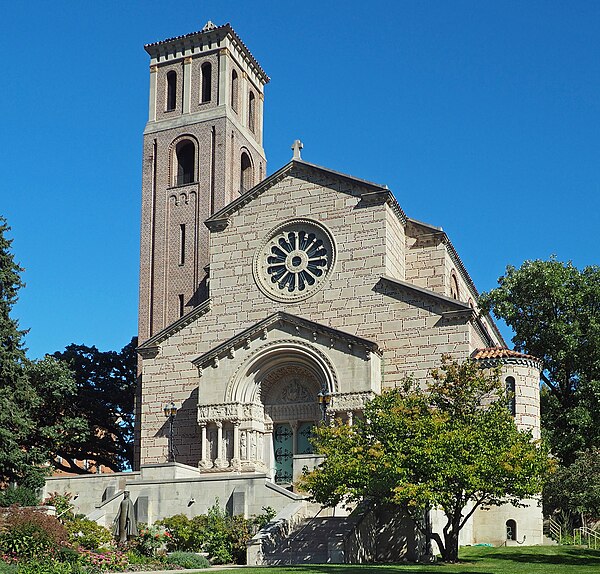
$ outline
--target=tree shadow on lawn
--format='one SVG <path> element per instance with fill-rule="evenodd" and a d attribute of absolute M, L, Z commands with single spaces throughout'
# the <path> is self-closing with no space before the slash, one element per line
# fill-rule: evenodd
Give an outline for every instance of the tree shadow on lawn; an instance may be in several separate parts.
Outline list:
<path fill-rule="evenodd" d="M 411 563 L 383 563 L 377 564 L 373 563 L 359 564 L 335 565 L 331 564 L 313 565 L 312 564 L 276 567 L 278 566 L 271 566 L 268 567 L 284 574 L 292 572 L 296 574 L 300 573 L 305 574 L 399 574 L 405 573 L 424 574 L 443 574 L 446 572 L 452 572 L 452 574 L 465 574 L 465 572 L 473 572 L 472 568 L 465 571 L 461 570 L 461 567 L 474 567 L 477 560 L 462 560 L 458 563 L 454 564 L 448 564 L 441 562 L 432 565 L 428 565 Z M 492 572 L 478 569 L 475 574 L 495 574 Z M 452 570 L 445 570 L 448 568 Z"/>
<path fill-rule="evenodd" d="M 562 547 L 560 552 L 556 553 L 540 553 L 539 549 L 535 550 L 523 550 L 519 552 L 491 552 L 480 557 L 468 557 L 474 562 L 487 559 L 496 560 L 501 560 L 524 563 L 539 564 L 556 564 L 565 565 L 598 566 L 600 569 L 600 550 L 594 550 L 586 548 L 568 548 Z"/>

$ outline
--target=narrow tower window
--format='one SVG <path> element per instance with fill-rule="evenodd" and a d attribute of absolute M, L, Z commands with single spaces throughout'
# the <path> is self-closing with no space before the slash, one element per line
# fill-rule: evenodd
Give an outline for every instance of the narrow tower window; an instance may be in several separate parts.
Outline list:
<path fill-rule="evenodd" d="M 175 71 L 171 71 L 167 73 L 167 90 L 166 107 L 166 111 L 172 111 L 176 109 L 177 81 L 177 75 Z"/>
<path fill-rule="evenodd" d="M 202 65 L 201 68 L 202 85 L 201 86 L 201 102 L 203 103 L 211 101 L 211 88 L 212 72 L 212 68 L 211 64 L 207 62 Z"/>
<path fill-rule="evenodd" d="M 237 113 L 238 109 L 238 76 L 237 72 L 233 69 L 231 80 L 231 106 L 233 110 Z"/>
<path fill-rule="evenodd" d="M 515 395 L 516 387 L 515 379 L 511 376 L 510 376 L 505 379 L 506 398 L 507 402 L 507 407 L 511 415 L 514 417 L 516 413 L 516 399 Z"/>
<path fill-rule="evenodd" d="M 252 166 L 251 161 L 249 155 L 244 151 L 241 156 L 241 162 L 240 185 L 240 193 L 243 193 L 253 187 L 253 179 Z"/>
<path fill-rule="evenodd" d="M 184 265 L 185 261 L 185 246 L 186 228 L 185 224 L 180 224 L 180 246 L 179 261 L 179 265 Z"/>
<path fill-rule="evenodd" d="M 184 314 L 184 296 L 183 294 L 179 294 L 178 297 L 179 313 L 179 317 L 182 317 Z"/>
<path fill-rule="evenodd" d="M 183 141 L 178 143 L 176 148 L 177 170 L 176 185 L 182 185 L 194 182 L 195 180 L 195 148 L 193 143 L 188 140 Z"/>
<path fill-rule="evenodd" d="M 255 98 L 254 94 L 251 90 L 249 94 L 248 111 L 248 127 L 253 133 L 255 130 L 255 113 L 256 115 L 255 106 Z"/>

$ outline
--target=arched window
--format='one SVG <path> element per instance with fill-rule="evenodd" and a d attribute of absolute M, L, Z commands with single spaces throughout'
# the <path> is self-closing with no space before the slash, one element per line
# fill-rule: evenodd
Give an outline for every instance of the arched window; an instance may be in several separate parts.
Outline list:
<path fill-rule="evenodd" d="M 506 539 L 508 540 L 512 540 L 516 541 L 517 539 L 517 528 L 516 521 L 512 519 L 506 521 Z"/>
<path fill-rule="evenodd" d="M 459 292 L 458 281 L 456 273 L 454 270 L 452 270 L 450 282 L 450 294 L 452 298 L 458 300 L 459 298 Z"/>
<path fill-rule="evenodd" d="M 171 111 L 176 109 L 177 101 L 177 74 L 173 71 L 168 72 L 166 77 L 167 81 L 166 107 L 166 111 Z"/>
<path fill-rule="evenodd" d="M 244 151 L 241 156 L 240 188 L 240 193 L 243 193 L 253 187 L 253 173 L 251 161 L 249 155 Z"/>
<path fill-rule="evenodd" d="M 231 79 L 231 105 L 232 109 L 236 112 L 238 111 L 238 76 L 237 72 L 233 69 Z"/>
<path fill-rule="evenodd" d="M 516 413 L 516 397 L 515 399 L 516 384 L 515 380 L 511 375 L 505 379 L 505 387 L 506 393 L 507 407 L 512 416 L 514 417 Z"/>
<path fill-rule="evenodd" d="M 251 90 L 249 94 L 248 111 L 248 127 L 253 133 L 255 130 L 255 117 L 256 113 L 255 106 L 255 98 L 254 94 Z"/>
<path fill-rule="evenodd" d="M 211 95 L 212 97 L 211 89 L 212 71 L 212 67 L 210 63 L 206 62 L 201 67 L 201 102 L 203 103 L 211 101 Z"/>
<path fill-rule="evenodd" d="M 195 180 L 195 146 L 190 140 L 183 140 L 176 145 L 176 162 L 177 166 L 176 179 L 176 185 L 182 185 L 194 182 Z"/>

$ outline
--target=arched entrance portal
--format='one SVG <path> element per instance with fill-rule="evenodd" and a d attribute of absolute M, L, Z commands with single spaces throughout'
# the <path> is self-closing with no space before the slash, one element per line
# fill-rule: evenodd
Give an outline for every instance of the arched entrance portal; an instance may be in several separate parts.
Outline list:
<path fill-rule="evenodd" d="M 308 455 L 313 453 L 310 437 L 318 416 L 317 394 L 324 384 L 315 370 L 301 364 L 290 364 L 273 369 L 261 380 L 261 397 L 265 412 L 265 418 L 272 423 L 272 447 L 274 466 L 274 481 L 282 485 L 292 483 L 294 476 L 294 463 L 300 455 Z"/>
<path fill-rule="evenodd" d="M 236 428 L 234 421 L 234 444 L 237 431 L 241 448 L 240 464 L 241 470 L 265 469 L 276 483 L 286 485 L 292 483 L 299 475 L 304 466 L 313 466 L 315 460 L 311 453 L 310 437 L 314 426 L 320 419 L 320 409 L 318 403 L 318 392 L 323 389 L 333 394 L 337 391 L 337 380 L 332 363 L 325 353 L 308 342 L 291 339 L 282 339 L 264 343 L 243 363 L 230 381 L 226 394 L 226 403 L 243 413 Z M 257 444 L 255 452 L 244 446 Z"/>

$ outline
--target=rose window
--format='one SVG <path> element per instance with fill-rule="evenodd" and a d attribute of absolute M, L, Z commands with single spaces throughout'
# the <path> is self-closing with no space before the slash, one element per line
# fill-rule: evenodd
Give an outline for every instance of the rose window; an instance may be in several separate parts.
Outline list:
<path fill-rule="evenodd" d="M 267 295 L 278 300 L 293 301 L 306 298 L 324 282 L 332 267 L 335 248 L 332 237 L 327 230 L 315 222 L 307 220 L 294 220 L 296 221 L 279 226 L 269 234 L 255 257 L 255 276 L 260 287 Z"/>

